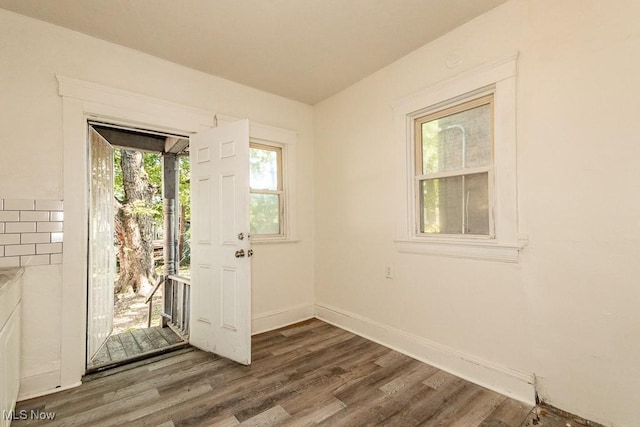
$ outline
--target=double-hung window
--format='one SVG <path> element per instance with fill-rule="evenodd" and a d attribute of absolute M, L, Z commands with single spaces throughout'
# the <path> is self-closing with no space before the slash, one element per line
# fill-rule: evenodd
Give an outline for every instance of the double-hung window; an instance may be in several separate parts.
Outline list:
<path fill-rule="evenodd" d="M 417 235 L 454 235 L 489 236 L 493 234 L 491 193 L 493 174 L 493 94 L 484 96 L 441 109 L 415 119 L 415 174 Z"/>
<path fill-rule="evenodd" d="M 517 55 L 489 64 L 485 64 L 408 96 L 395 104 L 397 139 L 397 229 L 396 246 L 400 252 L 415 253 L 508 262 L 517 262 L 520 250 L 526 245 L 527 237 L 519 232 L 516 127 L 516 93 Z"/>
<path fill-rule="evenodd" d="M 253 236 L 274 237 L 283 236 L 285 228 L 284 219 L 285 194 L 283 187 L 283 159 L 282 147 L 251 142 L 249 151 L 250 173 L 250 228 Z"/>

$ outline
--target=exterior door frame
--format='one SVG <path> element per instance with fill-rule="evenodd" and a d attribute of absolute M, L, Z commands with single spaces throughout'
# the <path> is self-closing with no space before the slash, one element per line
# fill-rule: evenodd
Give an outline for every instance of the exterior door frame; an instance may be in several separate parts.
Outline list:
<path fill-rule="evenodd" d="M 65 240 L 62 271 L 60 367 L 59 390 L 74 387 L 80 384 L 86 368 L 86 333 L 87 278 L 88 200 L 88 121 L 93 120 L 118 125 L 177 134 L 189 135 L 214 126 L 215 120 L 212 112 L 181 105 L 126 91 L 63 76 L 57 76 L 63 109 L 63 136 Z"/>

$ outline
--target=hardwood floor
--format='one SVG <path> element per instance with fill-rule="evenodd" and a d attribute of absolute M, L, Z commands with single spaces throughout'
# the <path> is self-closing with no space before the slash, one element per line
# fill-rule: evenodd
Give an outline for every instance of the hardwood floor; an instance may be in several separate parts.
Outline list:
<path fill-rule="evenodd" d="M 183 351 L 175 356 L 89 376 L 80 387 L 18 403 L 16 415 L 26 414 L 25 420 L 16 419 L 11 426 L 43 425 L 58 426 L 235 426 L 378 426 L 474 426 L 495 427 L 536 425 L 551 426 L 539 418 L 529 406 L 473 384 L 348 332 L 314 319 L 297 325 L 253 337 L 253 363 L 249 368 L 198 350 Z M 53 413 L 55 420 L 35 420 Z"/>
<path fill-rule="evenodd" d="M 114 365 L 123 361 L 134 359 L 150 355 L 184 342 L 179 336 L 168 327 L 153 327 L 151 328 L 139 328 L 130 330 L 117 334 L 111 335 L 107 341 L 92 359 L 88 369 L 92 370 Z"/>

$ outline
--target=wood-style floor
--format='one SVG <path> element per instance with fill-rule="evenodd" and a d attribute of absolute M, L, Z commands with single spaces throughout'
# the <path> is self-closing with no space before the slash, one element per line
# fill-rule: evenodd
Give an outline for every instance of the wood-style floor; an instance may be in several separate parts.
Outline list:
<path fill-rule="evenodd" d="M 32 419 L 14 421 L 12 426 L 39 425 L 62 426 L 300 426 L 459 426 L 463 427 L 548 426 L 553 425 L 537 420 L 532 407 L 485 389 L 394 351 L 318 320 L 312 320 L 293 326 L 253 337 L 253 364 L 246 367 L 201 351 L 191 350 L 145 364 L 138 364 L 127 370 L 121 368 L 96 374 L 86 379 L 80 387 L 19 403 L 17 409 Z M 44 421 L 33 419 L 55 414 L 55 420 Z"/>
<path fill-rule="evenodd" d="M 87 368 L 91 370 L 113 365 L 126 360 L 136 359 L 150 354 L 154 354 L 184 341 L 168 327 L 153 327 L 151 328 L 139 328 L 112 335 L 108 338 L 106 343 L 101 348 L 92 359 Z"/>

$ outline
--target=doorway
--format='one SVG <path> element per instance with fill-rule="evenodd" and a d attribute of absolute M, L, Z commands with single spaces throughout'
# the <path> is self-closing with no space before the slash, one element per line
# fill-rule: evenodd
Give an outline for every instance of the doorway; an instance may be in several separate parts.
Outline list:
<path fill-rule="evenodd" d="M 101 370 L 173 350 L 188 345 L 188 325 L 179 314 L 186 312 L 189 302 L 190 270 L 189 266 L 190 204 L 188 141 L 185 137 L 116 126 L 97 122 L 89 122 L 90 163 L 89 232 L 89 278 L 87 286 L 87 347 L 86 372 Z"/>

